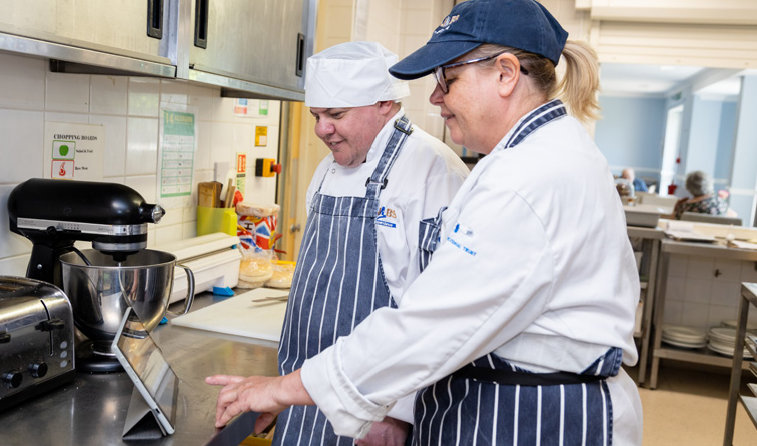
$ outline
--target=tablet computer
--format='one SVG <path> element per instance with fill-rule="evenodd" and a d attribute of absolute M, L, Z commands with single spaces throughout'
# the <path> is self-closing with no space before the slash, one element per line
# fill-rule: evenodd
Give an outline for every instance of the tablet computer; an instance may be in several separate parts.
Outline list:
<path fill-rule="evenodd" d="M 113 342 L 112 349 L 116 357 L 144 399 L 156 419 L 163 434 L 168 435 L 173 434 L 176 415 L 179 380 L 160 349 L 136 317 L 130 317 L 133 309 L 127 308 Z"/>

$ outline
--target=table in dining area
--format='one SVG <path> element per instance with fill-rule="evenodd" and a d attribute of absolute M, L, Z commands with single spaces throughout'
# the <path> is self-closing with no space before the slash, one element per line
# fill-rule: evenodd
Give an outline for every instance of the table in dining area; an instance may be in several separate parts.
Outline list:
<path fill-rule="evenodd" d="M 652 361 L 648 387 L 652 389 L 656 389 L 661 359 L 669 359 L 689 363 L 717 366 L 731 368 L 734 362 L 732 357 L 724 356 L 704 348 L 696 349 L 684 349 L 666 345 L 662 343 L 668 275 L 671 256 L 676 255 L 682 255 L 739 261 L 757 262 L 757 250 L 729 247 L 724 240 L 717 240 L 712 243 L 691 242 L 663 239 L 661 243 L 661 254 L 657 279 L 657 289 L 653 313 L 653 338 L 651 350 Z M 739 295 L 735 293 L 732 297 L 734 303 L 738 302 Z"/>

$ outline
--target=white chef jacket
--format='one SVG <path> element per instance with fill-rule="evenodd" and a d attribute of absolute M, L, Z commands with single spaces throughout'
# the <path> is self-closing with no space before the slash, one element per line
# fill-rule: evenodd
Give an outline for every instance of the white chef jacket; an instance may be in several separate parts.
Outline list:
<path fill-rule="evenodd" d="M 419 256 L 419 224 L 422 219 L 436 217 L 440 208 L 448 205 L 469 173 L 469 169 L 449 147 L 413 124 L 413 131 L 406 140 L 389 173 L 386 188 L 379 194 L 379 202 L 384 214 L 377 225 L 377 247 L 381 259 L 384 276 L 392 296 L 399 304 L 406 289 L 420 275 Z M 325 157 L 317 167 L 307 191 L 306 200 L 308 212 L 316 191 L 329 196 L 365 196 L 367 179 L 375 169 L 395 129 L 394 122 L 405 114 L 402 108 L 383 128 L 375 138 L 367 154 L 366 161 L 357 167 L 344 167 L 337 164 L 331 154 Z M 412 423 L 414 397 L 410 396 L 397 402 L 388 415 Z"/>
<path fill-rule="evenodd" d="M 413 131 L 404 144 L 389 174 L 387 186 L 379 196 L 380 206 L 384 208 L 386 216 L 381 219 L 385 224 L 376 224 L 378 240 L 377 244 L 382 263 L 385 278 L 392 296 L 399 303 L 406 289 L 419 274 L 419 223 L 422 219 L 435 217 L 441 207 L 447 206 L 469 173 L 469 169 L 449 147 L 413 124 Z M 402 108 L 382 129 L 372 143 L 365 162 L 356 167 L 344 167 L 337 164 L 331 154 L 325 157 L 317 167 L 307 191 L 306 202 L 308 211 L 319 185 L 321 193 L 331 196 L 365 196 L 366 182 L 377 165 L 394 130 L 394 122 L 405 114 Z"/>
<path fill-rule="evenodd" d="M 625 216 L 606 161 L 582 126 L 569 115 L 538 128 L 515 147 L 502 149 L 509 135 L 474 168 L 445 213 L 440 242 L 429 265 L 406 292 L 399 309 L 383 308 L 374 312 L 353 331 L 320 354 L 304 362 L 301 373 L 304 386 L 339 434 L 361 437 L 374 420 L 379 420 L 393 401 L 436 382 L 467 363 L 492 351 L 518 366 L 537 372 L 559 371 L 581 372 L 610 347 L 622 348 L 625 364 L 634 364 L 638 357 L 633 339 L 634 317 L 639 295 L 639 280 L 625 225 Z M 637 389 L 623 371 L 608 382 L 614 406 L 615 438 L 626 435 L 632 445 L 640 442 L 641 408 Z"/>

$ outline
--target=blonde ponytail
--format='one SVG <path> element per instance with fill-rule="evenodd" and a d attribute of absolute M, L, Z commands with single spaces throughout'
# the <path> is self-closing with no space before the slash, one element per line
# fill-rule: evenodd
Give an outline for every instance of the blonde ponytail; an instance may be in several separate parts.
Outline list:
<path fill-rule="evenodd" d="M 565 71 L 557 87 L 557 94 L 568 106 L 575 117 L 584 122 L 599 119 L 599 106 L 597 96 L 600 84 L 599 75 L 599 65 L 596 53 L 587 43 L 580 41 L 572 41 L 568 40 L 564 48 L 562 54 L 565 61 Z"/>

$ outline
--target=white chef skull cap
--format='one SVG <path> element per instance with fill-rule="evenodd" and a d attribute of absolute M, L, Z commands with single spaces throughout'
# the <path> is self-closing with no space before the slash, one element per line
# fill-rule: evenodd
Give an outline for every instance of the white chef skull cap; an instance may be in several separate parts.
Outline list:
<path fill-rule="evenodd" d="M 305 105 L 309 107 L 328 108 L 364 106 L 387 100 L 397 100 L 410 95 L 408 83 L 394 78 L 387 69 L 398 61 L 398 56 L 376 42 L 361 42 L 349 42 L 335 45 L 308 58 L 305 85 Z"/>

